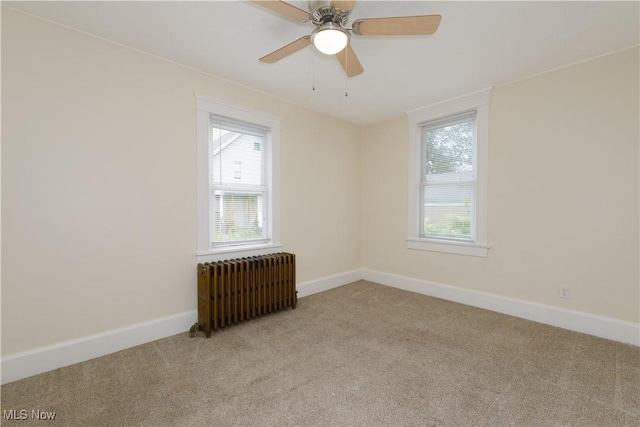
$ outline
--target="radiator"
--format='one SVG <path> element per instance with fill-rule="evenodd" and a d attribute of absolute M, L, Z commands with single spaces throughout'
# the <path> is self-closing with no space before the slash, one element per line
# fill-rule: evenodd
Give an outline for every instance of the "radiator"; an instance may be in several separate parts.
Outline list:
<path fill-rule="evenodd" d="M 198 264 L 198 329 L 204 331 L 208 338 L 212 331 L 268 313 L 291 307 L 295 309 L 297 301 L 295 278 L 295 254 L 281 252 L 273 254 L 200 264 Z"/>

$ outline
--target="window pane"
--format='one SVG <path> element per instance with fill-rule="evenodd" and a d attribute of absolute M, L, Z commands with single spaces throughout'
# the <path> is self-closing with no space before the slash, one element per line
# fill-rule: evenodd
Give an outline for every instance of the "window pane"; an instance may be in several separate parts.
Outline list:
<path fill-rule="evenodd" d="M 265 238 L 265 230 L 263 224 L 263 211 L 264 207 L 263 198 L 263 194 L 252 194 L 215 191 L 212 209 L 215 213 L 213 216 L 214 239 L 216 243 L 225 243 L 238 241 L 259 240 Z"/>
<path fill-rule="evenodd" d="M 475 130 L 475 119 L 467 119 L 463 121 L 445 124 L 429 126 L 428 125 L 423 128 L 423 140 L 425 144 L 425 153 L 426 157 L 425 170 L 425 175 L 452 173 L 466 173 L 474 171 L 473 161 Z"/>
<path fill-rule="evenodd" d="M 213 126 L 212 131 L 212 184 L 231 184 L 263 185 L 263 151 L 255 151 L 256 144 L 261 145 L 265 135 L 257 135 L 230 130 Z"/>
<path fill-rule="evenodd" d="M 473 184 L 467 183 L 465 184 L 452 184 L 430 185 L 424 187 L 423 202 L 423 212 L 422 237 L 434 237 L 471 240 L 471 221 Z"/>

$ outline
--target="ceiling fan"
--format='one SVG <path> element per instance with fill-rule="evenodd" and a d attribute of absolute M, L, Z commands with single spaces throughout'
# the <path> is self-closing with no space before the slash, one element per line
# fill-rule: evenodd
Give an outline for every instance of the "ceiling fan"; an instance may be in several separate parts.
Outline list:
<path fill-rule="evenodd" d="M 437 29 L 441 20 L 441 15 L 428 15 L 359 19 L 352 23 L 351 27 L 347 26 L 349 16 L 356 0 L 346 1 L 309 0 L 309 13 L 284 1 L 274 0 L 252 0 L 253 2 L 294 20 L 313 23 L 316 27 L 311 33 L 261 58 L 260 61 L 266 63 L 274 63 L 312 44 L 321 52 L 328 55 L 335 55 L 348 77 L 352 77 L 361 74 L 364 70 L 350 44 L 351 33 L 361 36 L 400 35 L 432 35 Z"/>

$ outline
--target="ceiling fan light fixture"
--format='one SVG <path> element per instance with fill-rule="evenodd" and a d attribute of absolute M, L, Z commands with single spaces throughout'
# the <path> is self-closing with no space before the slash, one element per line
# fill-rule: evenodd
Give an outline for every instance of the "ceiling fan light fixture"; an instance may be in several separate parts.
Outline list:
<path fill-rule="evenodd" d="M 329 55 L 333 55 L 342 51 L 347 45 L 349 41 L 349 33 L 344 29 L 339 26 L 332 23 L 327 23 L 315 29 L 311 36 L 311 40 L 314 46 L 322 53 Z"/>

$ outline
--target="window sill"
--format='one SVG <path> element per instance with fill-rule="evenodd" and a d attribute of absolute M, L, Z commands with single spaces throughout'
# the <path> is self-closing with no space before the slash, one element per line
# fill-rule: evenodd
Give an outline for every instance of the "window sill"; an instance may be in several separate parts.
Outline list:
<path fill-rule="evenodd" d="M 412 249 L 456 254 L 463 255 L 481 257 L 488 257 L 488 246 L 471 243 L 456 242 L 431 240 L 432 239 L 421 239 L 413 238 L 411 239 L 407 239 L 407 245 L 408 249 Z"/>
<path fill-rule="evenodd" d="M 270 243 L 269 244 L 234 246 L 225 247 L 208 251 L 204 251 L 196 252 L 197 263 L 212 262 L 236 258 L 263 255 L 272 253 L 282 251 L 282 245 Z"/>

